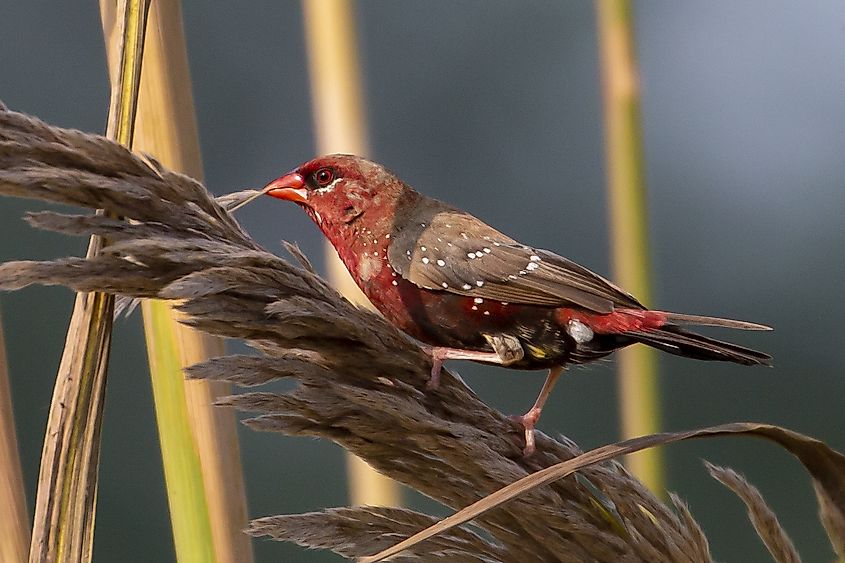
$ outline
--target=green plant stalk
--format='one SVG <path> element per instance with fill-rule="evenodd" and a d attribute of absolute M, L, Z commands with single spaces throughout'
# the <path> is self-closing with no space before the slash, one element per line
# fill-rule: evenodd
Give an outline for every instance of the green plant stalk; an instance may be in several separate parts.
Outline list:
<path fill-rule="evenodd" d="M 598 29 L 603 87 L 606 156 L 613 269 L 615 281 L 648 304 L 651 299 L 651 292 L 647 210 L 639 92 L 633 33 L 632 9 L 629 0 L 597 0 Z M 655 352 L 643 346 L 634 346 L 618 352 L 620 406 L 623 437 L 628 438 L 657 432 L 660 427 L 660 400 Z M 651 449 L 627 458 L 628 468 L 654 491 L 663 491 L 663 467 L 660 449 Z"/>
<path fill-rule="evenodd" d="M 0 562 L 22 562 L 26 560 L 30 541 L 29 519 L 27 513 L 24 485 L 15 429 L 4 336 L 1 321 L 0 324 Z"/>
<path fill-rule="evenodd" d="M 142 305 L 150 368 L 156 375 L 151 378 L 165 475 L 177 559 L 180 563 L 193 562 L 203 563 L 215 561 L 214 547 L 203 481 L 202 469 L 188 413 L 179 352 L 170 309 L 165 303 L 158 301 L 144 301 Z"/>
<path fill-rule="evenodd" d="M 42 454 L 29 558 L 32 563 L 44 561 L 71 562 L 90 561 L 92 557 L 102 420 L 114 303 L 112 296 L 97 292 L 77 295 L 53 395 Z M 131 145 L 146 22 L 147 2 L 139 0 L 122 0 L 118 9 L 120 16 L 120 54 L 119 75 L 112 90 L 107 136 L 127 146 Z M 89 243 L 88 256 L 96 254 L 106 242 L 100 237 L 94 236 Z"/>

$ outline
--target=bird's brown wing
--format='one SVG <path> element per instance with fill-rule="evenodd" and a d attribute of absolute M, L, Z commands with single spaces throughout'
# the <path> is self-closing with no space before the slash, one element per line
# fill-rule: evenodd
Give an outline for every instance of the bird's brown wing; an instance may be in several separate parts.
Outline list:
<path fill-rule="evenodd" d="M 443 210 L 428 218 L 428 222 L 404 223 L 402 228 L 393 232 L 388 254 L 389 263 L 404 278 L 423 288 L 512 303 L 548 306 L 580 306 L 598 313 L 611 313 L 615 306 L 643 308 L 636 299 L 607 280 L 574 262 L 550 252 L 525 246 L 469 215 L 455 210 Z"/>

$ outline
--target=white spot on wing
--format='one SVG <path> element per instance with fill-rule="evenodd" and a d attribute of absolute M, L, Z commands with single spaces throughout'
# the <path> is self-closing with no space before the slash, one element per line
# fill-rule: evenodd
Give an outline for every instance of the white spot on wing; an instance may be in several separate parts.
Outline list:
<path fill-rule="evenodd" d="M 422 257 L 422 261 L 424 264 L 428 264 L 429 262 L 429 258 L 425 257 Z"/>
<path fill-rule="evenodd" d="M 579 344 L 583 344 L 592 340 L 594 336 L 593 330 L 588 326 L 579 320 L 575 319 L 571 319 L 567 324 L 567 331 L 572 338 Z"/>
<path fill-rule="evenodd" d="M 475 282 L 478 287 L 482 287 L 484 285 L 484 281 L 480 280 L 479 280 Z"/>
<path fill-rule="evenodd" d="M 437 265 L 442 266 L 440 267 L 445 266 L 445 261 L 441 259 L 438 259 L 437 261 Z"/>
<path fill-rule="evenodd" d="M 469 284 L 463 284 L 462 288 L 465 290 L 469 290 L 473 287 Z"/>
<path fill-rule="evenodd" d="M 529 257 L 532 262 L 537 262 L 541 261 L 541 259 L 540 257 L 536 255 L 533 255 Z"/>
<path fill-rule="evenodd" d="M 424 252 L 428 249 L 424 246 L 421 246 L 420 249 Z"/>
<path fill-rule="evenodd" d="M 474 301 L 476 304 L 480 304 L 483 303 L 483 298 L 478 298 L 477 296 L 474 300 Z"/>
<path fill-rule="evenodd" d="M 533 270 L 535 270 L 540 267 L 539 266 L 536 262 L 531 262 L 527 264 L 526 269 L 530 271 Z"/>
<path fill-rule="evenodd" d="M 449 287 L 448 284 L 449 283 L 444 282 L 441 284 L 444 289 Z"/>

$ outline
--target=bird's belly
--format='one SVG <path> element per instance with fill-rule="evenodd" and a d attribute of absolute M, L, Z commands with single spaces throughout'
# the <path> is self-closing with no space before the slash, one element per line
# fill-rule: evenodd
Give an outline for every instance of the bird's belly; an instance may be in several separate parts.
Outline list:
<path fill-rule="evenodd" d="M 381 313 L 393 324 L 414 338 L 433 346 L 488 352 L 494 351 L 485 335 L 509 335 L 517 338 L 524 351 L 523 359 L 508 366 L 519 369 L 539 369 L 579 361 L 576 343 L 556 321 L 555 308 L 504 303 L 500 301 L 468 297 L 452 293 L 423 289 L 393 273 L 391 268 L 385 268 L 382 273 L 363 285 L 362 289 Z"/>

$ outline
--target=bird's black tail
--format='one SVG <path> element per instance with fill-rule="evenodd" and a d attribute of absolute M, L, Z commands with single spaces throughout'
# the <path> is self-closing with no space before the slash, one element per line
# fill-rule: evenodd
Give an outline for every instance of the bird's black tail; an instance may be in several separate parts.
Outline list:
<path fill-rule="evenodd" d="M 718 340 L 685 330 L 673 324 L 668 324 L 658 328 L 652 328 L 626 333 L 637 341 L 672 354 L 701 360 L 726 361 L 747 365 L 772 365 L 772 359 L 770 355 L 751 349 L 734 344 Z M 685 320 L 689 319 L 691 324 L 705 324 L 710 325 L 715 323 L 696 323 L 691 316 L 684 316 Z M 769 328 L 754 324 L 752 330 L 759 330 Z M 736 328 L 749 328 L 747 327 L 732 326 Z"/>

